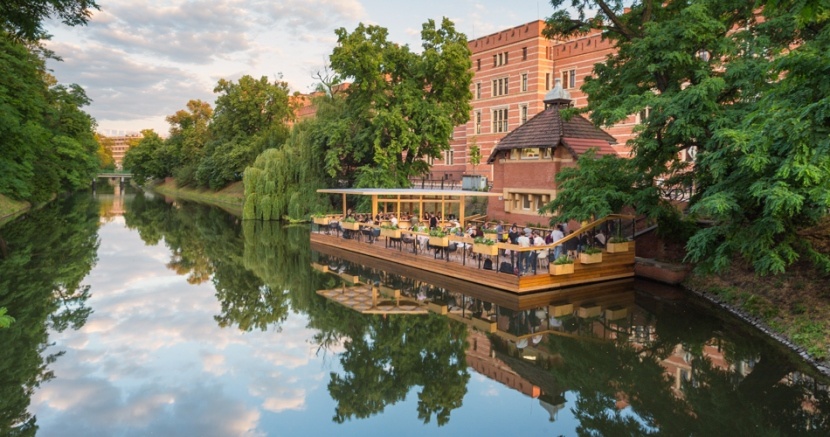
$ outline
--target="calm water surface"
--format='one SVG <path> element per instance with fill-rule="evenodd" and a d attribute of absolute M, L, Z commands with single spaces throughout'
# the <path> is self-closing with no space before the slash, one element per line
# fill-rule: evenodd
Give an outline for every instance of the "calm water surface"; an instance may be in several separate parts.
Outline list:
<path fill-rule="evenodd" d="M 309 247 L 308 228 L 246 222 L 218 209 L 104 187 L 98 193 L 57 201 L 0 229 L 0 301 L 18 321 L 0 332 L 0 435 L 73 436 L 412 435 L 829 435 L 827 381 L 741 324 L 705 310 L 676 292 L 636 281 L 576 292 L 559 298 L 623 311 L 598 317 L 556 316 L 549 307 L 509 298 L 488 302 L 477 289 L 453 290 L 415 278 L 407 278 Z M 349 276 L 402 291 L 397 303 L 378 295 L 376 306 L 412 314 L 371 315 L 357 311 L 370 293 L 342 278 Z M 450 316 L 425 311 L 427 301 L 446 306 Z M 471 316 L 497 330 L 488 334 L 472 328 Z"/>

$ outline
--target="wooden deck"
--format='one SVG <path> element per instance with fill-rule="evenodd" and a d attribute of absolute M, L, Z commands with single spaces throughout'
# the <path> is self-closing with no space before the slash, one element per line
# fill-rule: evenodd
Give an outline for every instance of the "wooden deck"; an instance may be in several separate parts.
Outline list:
<path fill-rule="evenodd" d="M 499 291 L 507 291 L 519 295 L 566 289 L 570 287 L 600 283 L 634 277 L 634 242 L 629 242 L 629 251 L 621 253 L 611 253 L 603 252 L 603 262 L 595 264 L 581 264 L 578 259 L 574 265 L 574 273 L 562 276 L 554 276 L 548 273 L 546 268 L 539 269 L 536 275 L 520 276 L 478 268 L 478 262 L 464 256 L 459 252 L 450 257 L 449 261 L 435 258 L 432 252 L 413 253 L 411 246 L 387 248 L 383 237 L 370 244 L 366 242 L 343 238 L 337 235 L 311 232 L 312 249 L 333 255 L 343 257 L 347 253 L 355 254 L 361 264 L 375 266 L 392 272 L 411 277 L 416 270 L 428 282 L 463 292 L 474 283 L 479 292 L 492 298 L 488 300 L 494 303 L 505 296 Z M 510 262 L 510 257 L 502 257 L 493 263 L 495 268 L 503 261 Z"/>

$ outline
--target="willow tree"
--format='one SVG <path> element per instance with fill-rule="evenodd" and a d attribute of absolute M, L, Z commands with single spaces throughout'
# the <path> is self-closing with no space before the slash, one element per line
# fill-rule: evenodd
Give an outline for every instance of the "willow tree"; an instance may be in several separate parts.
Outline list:
<path fill-rule="evenodd" d="M 389 41 L 387 29 L 377 26 L 360 24 L 351 34 L 343 28 L 336 30 L 338 42 L 330 57 L 331 69 L 351 85 L 347 88 L 343 117 L 328 120 L 322 132 L 325 168 L 329 176 L 358 187 L 395 187 L 408 186 L 410 178 L 422 175 L 430 170 L 425 158 L 439 158 L 442 151 L 448 150 L 453 127 L 469 121 L 472 72 L 466 36 L 456 31 L 452 22 L 445 18 L 439 28 L 432 19 L 422 26 L 422 52 L 417 53 L 402 45 Z"/>
<path fill-rule="evenodd" d="M 325 187 L 325 177 L 319 149 L 313 146 L 311 136 L 312 131 L 320 128 L 320 123 L 312 120 L 300 122 L 293 127 L 289 139 L 282 147 L 269 149 L 259 155 L 253 165 L 245 170 L 243 181 L 245 192 L 245 201 L 242 214 L 244 219 L 278 220 L 282 218 L 295 219 L 305 218 L 312 212 L 329 210 L 326 200 L 317 195 L 316 189 Z"/>
<path fill-rule="evenodd" d="M 594 184 L 595 165 L 564 174 L 557 182 L 567 182 L 578 191 L 573 196 L 561 196 L 543 208 L 563 218 L 584 219 L 590 212 L 589 200 L 613 196 L 642 213 L 669 223 L 680 217 L 666 198 L 666 192 L 679 189 L 691 191 L 690 211 L 713 222 L 709 228 L 695 231 L 687 245 L 690 259 L 706 270 L 722 270 L 738 255 L 753 265 L 758 273 L 779 273 L 805 254 L 830 272 L 830 258 L 815 251 L 797 232 L 827 216 L 830 205 L 830 152 L 828 148 L 828 87 L 823 79 L 828 71 L 827 3 L 815 0 L 789 1 L 699 0 L 695 1 L 551 0 L 555 9 L 567 4 L 572 8 L 555 12 L 548 22 L 547 36 L 566 39 L 590 31 L 600 31 L 613 42 L 616 52 L 594 68 L 582 87 L 590 102 L 584 109 L 597 125 L 614 125 L 639 112 L 643 120 L 629 144 L 632 150 L 632 159 L 601 163 L 624 176 L 606 179 L 620 182 L 616 186 Z M 694 160 L 683 160 L 682 156 L 695 156 Z"/>

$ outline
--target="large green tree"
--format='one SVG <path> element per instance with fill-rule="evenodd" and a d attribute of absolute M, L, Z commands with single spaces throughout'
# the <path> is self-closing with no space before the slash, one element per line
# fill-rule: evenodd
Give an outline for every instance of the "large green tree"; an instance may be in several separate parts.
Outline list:
<path fill-rule="evenodd" d="M 356 186 L 371 187 L 390 187 L 407 186 L 409 178 L 428 172 L 427 157 L 438 158 L 443 150 L 447 150 L 453 127 L 469 120 L 472 77 L 470 55 L 465 36 L 455 30 L 453 23 L 445 17 L 439 28 L 432 19 L 424 24 L 421 32 L 422 53 L 414 53 L 408 46 L 396 44 L 388 40 L 388 31 L 383 27 L 360 24 L 351 34 L 343 28 L 336 30 L 338 42 L 330 58 L 332 70 L 351 84 L 346 91 L 345 107 L 341 117 L 330 119 L 321 133 L 320 141 L 325 151 L 325 167 L 330 176 Z"/>
<path fill-rule="evenodd" d="M 221 95 L 216 100 L 215 110 L 210 127 L 211 141 L 206 145 L 205 156 L 201 161 L 195 175 L 197 183 L 217 190 L 231 182 L 241 180 L 245 168 L 253 163 L 256 158 L 262 151 L 282 145 L 288 134 L 287 123 L 294 118 L 293 107 L 289 98 L 288 85 L 283 81 L 270 81 L 264 76 L 258 79 L 245 75 L 236 82 L 221 79 L 213 91 Z"/>
<path fill-rule="evenodd" d="M 818 253 L 796 233 L 827 215 L 830 204 L 830 156 L 828 142 L 827 86 L 819 78 L 827 71 L 827 8 L 820 2 L 775 1 L 775 7 L 762 7 L 767 3 L 736 0 L 653 1 L 551 0 L 553 7 L 571 6 L 570 10 L 558 10 L 548 21 L 548 36 L 566 38 L 597 29 L 614 42 L 617 52 L 595 66 L 582 88 L 590 102 L 585 109 L 597 125 L 613 125 L 639 112 L 643 119 L 630 143 L 632 159 L 609 159 L 602 166 L 621 175 L 595 185 L 596 167 L 588 165 L 562 175 L 557 181 L 579 191 L 570 196 L 561 196 L 543 208 L 562 218 L 586 219 L 591 214 L 604 215 L 625 204 L 665 224 L 680 218 L 665 194 L 679 190 L 691 191 L 690 211 L 713 221 L 713 226 L 696 232 L 688 243 L 689 257 L 706 270 L 723 270 L 736 255 L 745 258 L 759 273 L 778 273 L 805 253 L 830 272 L 829 255 Z M 697 156 L 693 162 L 681 158 L 691 152 Z M 613 198 L 613 202 L 587 203 L 601 198 Z"/>
<path fill-rule="evenodd" d="M 98 146 L 94 137 L 95 121 L 80 108 L 90 103 L 82 88 L 76 85 L 56 85 L 54 78 L 48 74 L 41 53 L 30 45 L 15 41 L 0 32 L 0 123 L 0 192 L 15 199 L 39 202 L 60 191 L 76 189 L 88 185 L 100 165 L 97 155 Z"/>

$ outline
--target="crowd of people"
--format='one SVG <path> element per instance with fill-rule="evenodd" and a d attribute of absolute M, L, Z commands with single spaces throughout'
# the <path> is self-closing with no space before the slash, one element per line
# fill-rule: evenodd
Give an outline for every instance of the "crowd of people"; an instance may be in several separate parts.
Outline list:
<path fill-rule="evenodd" d="M 589 245 L 604 247 L 606 242 L 605 234 L 600 228 L 590 233 L 585 232 L 567 240 L 564 244 L 555 244 L 575 232 L 569 231 L 566 223 L 556 224 L 552 230 L 532 229 L 528 227 L 520 229 L 516 222 L 507 227 L 503 221 L 478 223 L 470 222 L 464 228 L 452 214 L 443 220 L 440 213 L 425 213 L 421 216 L 409 213 L 401 213 L 400 218 L 394 213 L 379 213 L 374 216 L 370 214 L 353 214 L 350 210 L 347 216 L 364 225 L 371 226 L 387 222 L 396 227 L 424 231 L 439 229 L 453 235 L 477 238 L 495 234 L 495 241 L 516 245 L 517 248 L 539 247 L 539 250 L 516 250 L 512 254 L 510 249 L 500 249 L 499 256 L 510 256 L 511 261 L 515 259 L 515 263 L 508 264 L 514 273 L 518 275 L 536 274 L 541 260 L 545 260 L 548 264 L 563 256 L 574 258 Z M 428 248 L 428 237 L 421 236 L 420 240 L 415 243 Z M 494 268 L 491 262 L 485 264 L 485 268 Z M 417 239 L 414 235 L 408 237 L 410 242 Z M 351 238 L 348 233 L 344 232 L 345 238 Z M 457 245 L 450 250 L 458 250 Z"/>

